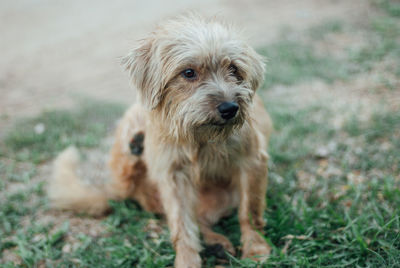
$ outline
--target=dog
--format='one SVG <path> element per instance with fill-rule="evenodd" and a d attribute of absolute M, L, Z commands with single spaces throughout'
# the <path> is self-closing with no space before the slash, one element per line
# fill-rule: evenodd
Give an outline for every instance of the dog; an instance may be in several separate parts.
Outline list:
<path fill-rule="evenodd" d="M 53 179 L 49 187 L 49 196 L 53 206 L 98 214 L 103 213 L 108 207 L 107 200 L 131 198 L 138 201 L 145 210 L 166 215 L 173 246 L 176 252 L 175 267 L 201 267 L 200 249 L 200 233 L 206 245 L 219 244 L 234 256 L 235 250 L 231 242 L 224 236 L 213 231 L 211 227 L 237 207 L 240 226 L 243 258 L 265 259 L 270 254 L 270 247 L 260 234 L 265 224 L 263 217 L 266 205 L 267 177 L 267 146 L 272 126 L 271 120 L 256 91 L 263 82 L 265 67 L 263 58 L 241 38 L 232 26 L 215 18 L 205 18 L 194 14 L 178 17 L 163 23 L 137 45 L 123 60 L 123 65 L 129 73 L 133 86 L 138 94 L 138 100 L 126 112 L 118 126 L 110 156 L 110 167 L 113 180 L 102 189 L 95 189 L 83 186 L 79 181 L 76 170 L 79 163 L 78 152 L 71 147 L 59 155 L 55 162 Z"/>

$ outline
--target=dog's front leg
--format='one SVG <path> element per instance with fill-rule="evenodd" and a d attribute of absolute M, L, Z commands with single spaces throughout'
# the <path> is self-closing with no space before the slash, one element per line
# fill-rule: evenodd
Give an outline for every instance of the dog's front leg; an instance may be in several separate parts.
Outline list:
<path fill-rule="evenodd" d="M 199 233 L 195 211 L 196 201 L 197 197 L 195 188 L 191 181 L 187 172 L 178 169 L 168 172 L 167 176 L 160 183 L 159 188 L 171 235 L 171 239 L 176 252 L 175 267 L 182 268 L 190 268 L 201 267 L 201 259 L 199 255 L 201 248 L 199 238 Z"/>
<path fill-rule="evenodd" d="M 265 202 L 267 186 L 267 155 L 261 152 L 258 157 L 252 161 L 250 167 L 242 170 L 240 178 L 240 194 L 239 217 L 241 232 L 241 241 L 243 245 L 243 249 L 242 258 L 252 258 L 258 260 L 262 260 L 266 259 L 270 252 L 270 248 L 260 233 L 264 226 L 263 214 L 265 207 Z"/>

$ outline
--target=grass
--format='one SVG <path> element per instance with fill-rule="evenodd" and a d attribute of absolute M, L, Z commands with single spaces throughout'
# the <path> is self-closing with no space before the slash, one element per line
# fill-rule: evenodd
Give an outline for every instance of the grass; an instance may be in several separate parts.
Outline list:
<path fill-rule="evenodd" d="M 357 51 L 352 51 L 349 56 L 352 63 L 357 65 L 359 71 L 369 71 L 373 68 L 375 63 L 380 62 L 388 58 L 394 59 L 396 65 L 391 72 L 394 72 L 399 78 L 400 60 L 400 49 L 398 37 L 400 33 L 400 26 L 399 19 L 390 17 L 383 17 L 378 17 L 373 19 L 370 24 L 370 34 L 371 32 L 369 43 L 361 49 Z"/>
<path fill-rule="evenodd" d="M 47 111 L 37 117 L 21 120 L 12 130 L 7 133 L 5 140 L 0 148 L 12 157 L 22 161 L 26 160 L 38 163 L 47 160 L 56 155 L 56 153 L 69 145 L 74 144 L 80 147 L 93 147 L 98 146 L 101 141 L 124 110 L 124 106 L 113 103 L 93 101 L 87 101 L 82 103 L 77 110 L 73 112 L 65 110 Z"/>
<path fill-rule="evenodd" d="M 400 111 L 391 109 L 379 101 L 371 108 L 371 116 L 365 119 L 361 110 L 348 117 L 340 128 L 331 123 L 332 116 L 343 111 L 333 109 L 329 102 L 319 100 L 309 105 L 296 105 L 296 85 L 318 80 L 333 83 L 351 81 L 354 74 L 368 74 L 389 59 L 396 61 L 395 68 L 385 69 L 384 75 L 398 75 L 400 57 L 397 33 L 399 24 L 396 1 L 372 1 L 382 12 L 363 29 L 332 20 L 304 31 L 302 38 L 287 36 L 259 50 L 271 61 L 264 90 L 277 86 L 293 86 L 293 93 L 289 92 L 288 98 L 277 98 L 267 94 L 266 103 L 275 125 L 275 132 L 270 143 L 269 188 L 267 198 L 265 237 L 274 249 L 268 262 L 261 267 L 400 267 Z M 46 163 L 63 148 L 71 144 L 81 147 L 97 147 L 124 109 L 120 105 L 100 102 L 87 102 L 74 111 L 48 111 L 37 117 L 24 120 L 11 129 L 1 143 L 0 174 L 0 263 L 3 267 L 165 267 L 172 266 L 175 256 L 164 221 L 144 211 L 134 201 L 110 202 L 114 212 L 97 222 L 104 230 L 95 236 L 87 230 L 77 231 L 71 222 L 42 222 L 43 214 L 50 213 L 43 180 L 38 179 L 41 164 Z M 346 52 L 344 58 L 317 53 L 316 46 L 329 35 L 348 34 L 359 30 L 368 33 L 368 42 L 358 49 Z M 240 236 L 238 218 L 234 215 L 215 226 L 216 231 L 227 235 L 240 253 Z M 230 256 L 221 264 L 228 267 L 260 267 L 256 262 Z M 222 263 L 207 249 L 202 252 L 205 268 Z M 83 215 L 76 215 L 74 219 L 89 219 Z M 321 147 L 327 151 L 322 155 L 318 152 Z"/>
<path fill-rule="evenodd" d="M 343 131 L 349 139 L 362 137 L 366 151 L 361 153 L 352 152 L 353 148 L 339 145 L 329 158 L 321 160 L 313 154 L 313 147 L 335 140 L 339 143 L 343 140 L 337 138 L 337 132 L 322 125 L 323 132 L 316 132 L 311 120 L 306 120 L 316 114 L 301 110 L 292 123 L 274 116 L 279 134 L 283 130 L 293 133 L 304 133 L 304 125 L 308 126 L 307 138 L 314 143 L 304 142 L 304 138 L 291 145 L 292 135 L 275 136 L 271 142 L 272 147 L 270 151 L 274 164 L 270 176 L 280 178 L 271 180 L 268 198 L 270 210 L 267 216 L 268 221 L 267 233 L 276 247 L 282 248 L 287 241 L 281 239 L 289 234 L 296 236 L 305 236 L 306 239 L 293 239 L 287 255 L 277 255 L 270 259 L 271 266 L 292 266 L 373 267 L 394 267 L 400 265 L 400 238 L 399 234 L 400 220 L 399 214 L 400 186 L 399 178 L 395 178 L 393 174 L 399 174 L 399 158 L 397 154 L 400 148 L 396 138 L 399 134 L 392 130 L 400 126 L 399 113 L 376 114 L 370 122 L 362 124 L 349 123 Z M 302 189 L 300 180 L 309 180 L 310 178 L 300 178 L 301 171 L 306 170 L 307 176 L 316 178 L 306 190 Z M 341 173 L 330 176 L 328 172 L 320 172 L 322 165 L 337 166 Z M 389 152 L 379 150 L 382 140 L 391 140 L 393 147 Z M 350 174 L 356 171 L 363 179 L 359 183 L 352 180 Z M 303 147 L 302 154 L 294 155 L 288 152 L 297 152 L 299 142 Z M 380 169 L 381 175 L 374 174 L 371 169 Z"/>
<path fill-rule="evenodd" d="M 330 83 L 337 79 L 343 79 L 347 77 L 346 66 L 340 67 L 341 63 L 337 60 L 328 56 L 323 57 L 316 54 L 313 49 L 312 46 L 300 43 L 296 40 L 282 39 L 260 50 L 267 60 L 274 63 L 267 66 L 267 78 L 265 82 L 265 87 L 270 88 L 276 85 L 292 85 L 300 82 L 309 81 L 316 78 L 323 80 Z"/>
<path fill-rule="evenodd" d="M 266 46 L 259 50 L 271 64 L 267 64 L 267 71 L 266 80 L 264 85 L 267 89 L 277 85 L 281 85 L 288 86 L 309 81 L 318 79 L 328 83 L 340 80 L 347 81 L 355 75 L 371 71 L 378 64 L 390 60 L 394 61 L 394 66 L 389 66 L 387 72 L 392 73 L 400 78 L 400 43 L 398 37 L 400 34 L 400 21 L 398 16 L 379 15 L 381 16 L 372 17 L 367 27 L 362 30 L 366 32 L 367 38 L 366 43 L 360 48 L 346 51 L 346 57 L 340 57 L 328 52 L 324 53 L 318 52 L 318 42 L 324 39 L 329 34 L 345 33 L 351 35 L 360 30 L 357 26 L 344 26 L 343 23 L 337 20 L 329 20 L 321 24 L 312 27 L 304 33 L 295 34 L 289 29 L 285 29 L 281 39 L 273 43 Z M 388 1 L 380 1 L 379 5 L 393 11 L 387 11 L 391 14 L 395 14 L 399 4 Z"/>
<path fill-rule="evenodd" d="M 327 35 L 333 33 L 338 33 L 342 32 L 344 27 L 343 23 L 339 20 L 329 20 L 324 23 L 319 24 L 314 26 L 309 29 L 309 34 L 311 38 L 315 40 L 319 40 L 323 39 Z"/>
<path fill-rule="evenodd" d="M 154 219 L 154 215 L 141 210 L 134 202 L 127 201 L 120 203 L 113 202 L 112 205 L 114 212 L 106 219 L 105 224 L 110 232 L 110 236 L 100 238 L 95 241 L 89 237 L 82 237 L 82 239 L 88 241 L 74 253 L 63 260 L 60 264 L 65 265 L 72 265 L 71 257 L 79 259 L 79 265 L 86 267 L 101 265 L 103 267 L 164 267 L 173 265 L 174 255 L 173 249 L 169 242 L 168 235 L 166 231 L 152 238 L 150 237 L 148 232 L 143 232 L 149 220 Z M 103 255 L 106 251 L 106 256 Z"/>
<path fill-rule="evenodd" d="M 0 199 L 0 237 L 2 237 L 0 244 L 0 251 L 16 245 L 18 240 L 10 239 L 14 235 L 18 236 L 20 234 L 25 235 L 26 230 L 22 228 L 24 219 L 34 219 L 35 212 L 40 208 L 42 208 L 46 201 L 44 195 L 43 183 L 38 183 L 22 190 L 16 191 L 12 193 L 7 193 L 3 192 L 4 196 Z M 37 197 L 34 200 L 33 197 Z"/>
<path fill-rule="evenodd" d="M 398 1 L 388 0 L 374 0 L 373 3 L 378 7 L 384 11 L 389 15 L 395 17 L 400 17 L 400 4 Z"/>
<path fill-rule="evenodd" d="M 344 165 L 348 148 L 339 145 L 328 161 L 341 167 L 341 173 L 332 177 L 326 177 L 316 172 L 321 160 L 313 154 L 315 146 L 335 138 L 336 132 L 328 126 L 315 121 L 314 116 L 322 111 L 320 106 L 299 110 L 275 102 L 269 103 L 270 111 L 275 121 L 277 132 L 284 135 L 274 135 L 270 151 L 273 161 L 270 171 L 271 180 L 268 195 L 268 209 L 265 216 L 268 221 L 266 232 L 275 249 L 266 267 L 319 266 L 343 267 L 366 266 L 380 267 L 400 265 L 400 238 L 398 232 L 400 228 L 399 207 L 400 201 L 399 180 L 393 177 L 390 162 L 383 166 L 374 166 L 384 172 L 381 178 L 369 174 L 370 169 L 361 169 L 357 166 Z M 45 199 L 32 206 L 27 204 L 32 195 L 43 196 L 42 188 L 17 193 L 7 197 L 7 202 L 1 206 L 0 218 L 11 222 L 2 223 L 1 229 L 7 231 L 0 235 L 7 238 L 2 244 L 2 249 L 14 249 L 28 268 L 42 262 L 48 265 L 72 266 L 131 267 L 164 267 L 172 265 L 174 255 L 165 226 L 161 233 L 152 236 L 150 231 L 145 233 L 149 220 L 157 220 L 154 215 L 141 210 L 133 201 L 112 202 L 114 212 L 104 220 L 107 232 L 104 236 L 94 237 L 87 235 L 79 235 L 79 247 L 67 255 L 62 252 L 65 237 L 68 232 L 68 224 L 50 234 L 51 225 L 31 225 L 21 229 L 21 219 L 31 214 L 31 219 L 35 220 L 35 211 L 44 205 Z M 348 123 L 342 131 L 350 138 L 363 138 L 371 145 L 365 148 L 377 149 L 376 154 L 383 158 L 387 157 L 387 153 L 378 150 L 381 140 L 395 140 L 397 134 L 391 131 L 390 126 L 399 126 L 400 113 L 388 114 L 376 114 L 371 122 L 360 124 Z M 235 216 L 221 222 L 215 229 L 229 236 L 235 246 L 239 246 L 240 233 L 237 217 Z M 317 176 L 317 181 L 306 190 L 299 187 L 299 169 L 308 171 L 311 176 Z M 361 170 L 368 180 L 360 184 L 352 183 L 347 177 L 353 170 Z M 256 267 L 256 263 L 232 258 L 228 259 L 228 264 L 235 267 Z M 369 153 L 355 162 L 363 165 L 369 165 Z M 216 263 L 215 257 L 202 254 L 210 267 Z M 282 253 L 282 249 L 291 240 L 287 254 Z M 393 149 L 393 154 L 400 149 L 400 145 L 395 143 Z M 38 240 L 33 238 L 44 234 L 43 238 Z M 291 234 L 294 238 L 284 239 Z"/>
<path fill-rule="evenodd" d="M 345 129 L 350 135 L 359 139 L 364 143 L 370 146 L 363 148 L 363 151 L 354 156 L 357 160 L 351 167 L 364 171 L 368 171 L 374 169 L 374 168 L 390 170 L 393 174 L 400 173 L 400 158 L 398 155 L 400 144 L 399 138 L 400 136 L 400 112 L 390 112 L 386 113 L 381 111 L 377 111 L 373 115 L 369 123 L 361 122 L 356 118 L 352 118 L 345 126 Z M 342 145 L 342 151 L 351 150 L 351 148 L 347 145 Z M 384 152 L 385 157 L 382 157 L 382 152 Z"/>

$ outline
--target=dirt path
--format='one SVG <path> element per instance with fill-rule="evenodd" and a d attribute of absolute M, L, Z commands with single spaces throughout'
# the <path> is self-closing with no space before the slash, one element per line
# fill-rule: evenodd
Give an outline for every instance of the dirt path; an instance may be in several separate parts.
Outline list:
<path fill-rule="evenodd" d="M 119 65 L 119 57 L 124 55 L 135 40 L 145 35 L 158 21 L 186 10 L 194 10 L 208 15 L 219 14 L 245 29 L 252 43 L 257 46 L 273 40 L 283 26 L 288 25 L 296 29 L 306 28 L 313 24 L 332 18 L 347 20 L 356 20 L 366 15 L 368 10 L 366 3 L 362 0 L 348 1 L 343 0 L 333 1 L 304 0 L 295 2 L 287 0 L 279 1 L 245 0 L 163 1 L 114 1 L 112 5 L 106 0 L 96 1 L 96 6 L 90 1 L 80 1 L 56 2 L 48 0 L 30 1 L 18 1 L 6 0 L 0 2 L 0 50 L 2 54 L 0 62 L 0 128 L 4 128 L 18 117 L 35 114 L 45 109 L 57 107 L 68 107 L 74 103 L 74 96 L 88 96 L 96 98 L 113 100 L 128 103 L 133 97 L 125 75 Z"/>

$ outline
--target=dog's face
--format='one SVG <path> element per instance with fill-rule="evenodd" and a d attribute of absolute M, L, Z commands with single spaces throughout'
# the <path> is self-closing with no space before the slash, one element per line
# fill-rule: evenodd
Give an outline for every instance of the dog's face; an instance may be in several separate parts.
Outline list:
<path fill-rule="evenodd" d="M 140 94 L 142 102 L 160 116 L 161 120 L 169 125 L 170 134 L 178 139 L 194 142 L 206 141 L 210 139 L 225 138 L 236 128 L 242 126 L 248 116 L 248 110 L 255 91 L 262 82 L 264 70 L 264 64 L 261 58 L 255 51 L 239 38 L 237 34 L 229 27 L 213 20 L 206 20 L 193 16 L 170 21 L 157 29 L 124 59 L 124 64 L 130 72 L 133 82 Z"/>

